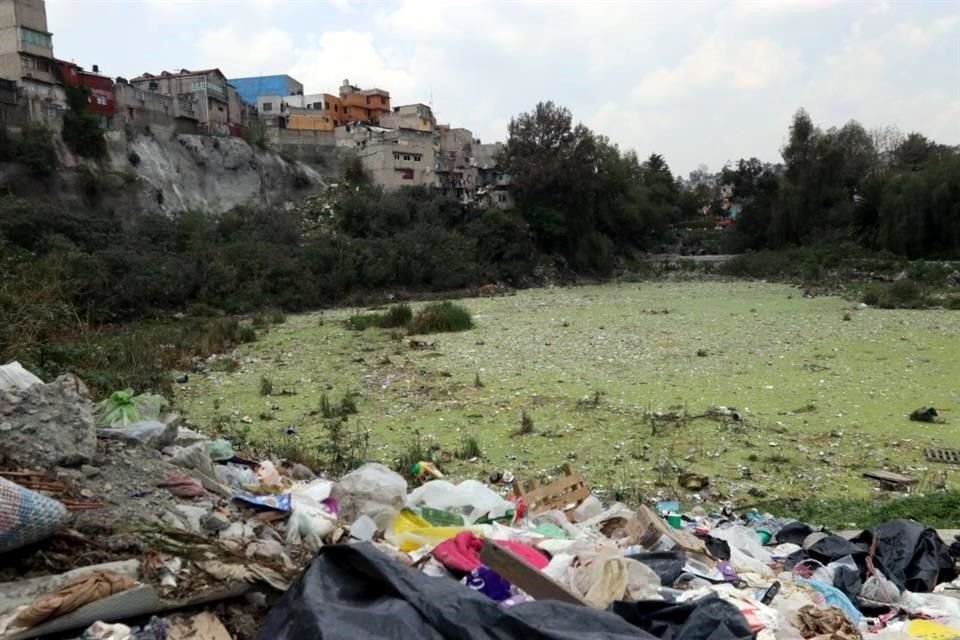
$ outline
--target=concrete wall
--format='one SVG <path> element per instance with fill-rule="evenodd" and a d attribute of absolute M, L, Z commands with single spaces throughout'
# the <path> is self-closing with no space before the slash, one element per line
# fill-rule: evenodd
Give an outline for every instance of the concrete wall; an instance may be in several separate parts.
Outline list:
<path fill-rule="evenodd" d="M 436 127 L 436 121 L 429 106 L 420 104 L 397 107 L 391 112 L 380 117 L 380 125 L 386 128 L 403 129 L 409 129 L 426 132 L 433 132 Z"/>

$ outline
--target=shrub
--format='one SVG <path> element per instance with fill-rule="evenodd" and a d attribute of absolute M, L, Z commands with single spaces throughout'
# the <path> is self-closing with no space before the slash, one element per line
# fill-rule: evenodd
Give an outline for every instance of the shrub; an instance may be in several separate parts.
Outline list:
<path fill-rule="evenodd" d="M 534 433 L 535 427 L 532 417 L 524 410 L 521 414 L 520 427 L 512 434 L 516 436 L 522 435 L 526 435 Z"/>
<path fill-rule="evenodd" d="M 921 287 L 915 281 L 908 279 L 903 279 L 890 284 L 872 284 L 865 288 L 861 300 L 866 304 L 888 309 L 901 308 L 921 308 L 927 306 L 928 302 Z"/>
<path fill-rule="evenodd" d="M 240 367 L 240 363 L 234 358 L 227 356 L 222 356 L 217 358 L 211 363 L 210 368 L 213 371 L 231 373 L 237 371 Z"/>
<path fill-rule="evenodd" d="M 345 418 L 350 415 L 357 414 L 358 410 L 355 400 L 354 394 L 347 394 L 343 396 L 338 404 L 333 404 L 326 393 L 322 393 L 320 401 L 319 412 L 324 419 L 330 419 Z"/>
<path fill-rule="evenodd" d="M 378 326 L 382 328 L 394 328 L 406 326 L 413 318 L 413 312 L 409 305 L 405 303 L 401 303 L 390 307 L 381 317 Z"/>
<path fill-rule="evenodd" d="M 105 157 L 107 153 L 106 142 L 103 131 L 100 126 L 97 117 L 85 111 L 90 89 L 83 87 L 67 87 L 65 90 L 69 109 L 64 115 L 62 133 L 62 137 L 67 146 L 76 154 L 85 157 L 97 159 Z"/>
<path fill-rule="evenodd" d="M 447 301 L 440 303 L 430 304 L 418 311 L 408 325 L 408 331 L 409 335 L 445 332 L 455 332 L 469 330 L 474 326 L 470 312 L 462 306 Z"/>
<path fill-rule="evenodd" d="M 56 152 L 53 144 L 51 132 L 43 127 L 31 125 L 23 128 L 20 142 L 17 146 L 16 160 L 27 167 L 31 174 L 37 177 L 45 177 L 51 175 L 58 167 Z"/>
<path fill-rule="evenodd" d="M 269 319 L 272 324 L 282 324 L 286 322 L 286 315 L 282 310 L 278 309 L 272 309 L 268 311 Z"/>
<path fill-rule="evenodd" d="M 251 343 L 257 341 L 257 334 L 255 328 L 252 326 L 245 325 L 240 327 L 239 328 L 236 335 L 238 343 Z"/>
<path fill-rule="evenodd" d="M 271 396 L 273 392 L 273 384 L 271 379 L 265 376 L 261 376 L 260 383 L 260 387 L 259 391 L 261 396 Z"/>
<path fill-rule="evenodd" d="M 463 460 L 468 460 L 482 457 L 482 449 L 476 437 L 471 435 L 465 435 L 462 440 L 460 448 L 456 451 L 456 458 Z"/>
<path fill-rule="evenodd" d="M 421 461 L 430 461 L 430 452 L 429 448 L 424 446 L 423 440 L 419 431 L 414 431 L 414 436 L 412 440 L 400 453 L 395 460 L 394 469 L 396 472 L 409 478 L 413 477 L 412 467 Z"/>
<path fill-rule="evenodd" d="M 346 319 L 345 324 L 346 328 L 357 331 L 365 331 L 367 328 L 380 326 L 381 318 L 380 314 L 356 314 Z"/>

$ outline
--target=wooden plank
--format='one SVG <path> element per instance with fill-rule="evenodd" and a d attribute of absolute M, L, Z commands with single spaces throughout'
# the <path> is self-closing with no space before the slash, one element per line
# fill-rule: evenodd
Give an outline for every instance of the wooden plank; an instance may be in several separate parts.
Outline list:
<path fill-rule="evenodd" d="M 514 494 L 525 502 L 530 512 L 534 513 L 557 509 L 562 510 L 571 505 L 577 505 L 590 495 L 590 491 L 580 474 L 574 471 L 571 464 L 567 463 L 563 465 L 564 475 L 549 484 L 541 485 L 525 483 L 526 491 L 522 489 L 520 483 L 515 480 L 513 486 Z M 571 518 L 572 514 L 568 511 L 567 515 Z"/>
<path fill-rule="evenodd" d="M 915 479 L 896 473 L 879 470 L 877 471 L 866 472 L 862 474 L 864 478 L 871 479 L 891 484 L 900 485 L 907 485 L 916 483 L 916 479 Z"/>
<path fill-rule="evenodd" d="M 498 545 L 490 540 L 486 540 L 480 554 L 481 562 L 511 583 L 537 600 L 552 600 L 584 606 L 589 606 L 583 600 L 509 550 Z"/>

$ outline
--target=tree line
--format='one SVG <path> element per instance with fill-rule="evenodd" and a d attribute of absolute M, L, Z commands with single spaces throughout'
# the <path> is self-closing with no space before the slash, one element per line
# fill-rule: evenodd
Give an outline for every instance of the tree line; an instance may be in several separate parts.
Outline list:
<path fill-rule="evenodd" d="M 911 258 L 960 258 L 960 153 L 957 148 L 940 145 L 915 132 L 905 136 L 891 128 L 869 131 L 856 121 L 824 130 L 816 126 L 807 112 L 801 109 L 793 118 L 783 150 L 783 170 L 779 172 L 755 159 L 742 159 L 722 171 L 721 183 L 733 185 L 734 197 L 744 205 L 735 225 L 742 248 L 779 248 L 827 242 L 856 242 L 865 248 Z"/>

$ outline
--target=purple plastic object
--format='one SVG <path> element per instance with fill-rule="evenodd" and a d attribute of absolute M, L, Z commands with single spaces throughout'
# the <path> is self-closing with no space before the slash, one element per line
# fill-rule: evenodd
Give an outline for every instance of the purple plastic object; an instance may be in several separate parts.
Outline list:
<path fill-rule="evenodd" d="M 480 592 L 495 601 L 500 602 L 512 597 L 511 584 L 494 571 L 482 565 L 469 573 L 464 579 L 465 584 L 470 588 Z"/>

